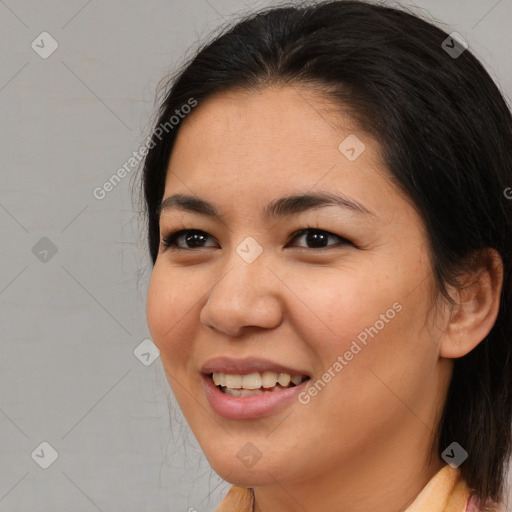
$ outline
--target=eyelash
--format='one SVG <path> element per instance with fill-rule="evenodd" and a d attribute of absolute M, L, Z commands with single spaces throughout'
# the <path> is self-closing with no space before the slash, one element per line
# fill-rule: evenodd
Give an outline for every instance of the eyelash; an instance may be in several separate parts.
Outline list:
<path fill-rule="evenodd" d="M 188 233 L 194 233 L 203 234 L 209 236 L 206 232 L 196 229 L 184 229 L 175 231 L 162 238 L 161 244 L 164 248 L 164 251 L 168 249 L 175 251 L 193 251 L 207 248 L 209 247 L 188 248 L 178 247 L 176 244 L 176 240 L 182 235 Z M 293 233 L 292 239 L 302 236 L 311 232 L 321 233 L 330 236 L 338 238 L 341 242 L 341 244 L 335 244 L 330 246 L 317 248 L 300 247 L 298 248 L 308 251 L 316 251 L 328 249 L 330 247 L 336 247 L 340 245 L 354 245 L 352 242 L 345 238 L 325 230 L 323 230 L 317 227 L 309 226 Z"/>

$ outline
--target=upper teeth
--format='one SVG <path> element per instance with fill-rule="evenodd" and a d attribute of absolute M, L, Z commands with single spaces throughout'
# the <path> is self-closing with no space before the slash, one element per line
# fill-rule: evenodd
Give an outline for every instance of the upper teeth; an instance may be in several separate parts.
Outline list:
<path fill-rule="evenodd" d="M 257 372 L 245 375 L 237 374 L 213 373 L 213 380 L 215 384 L 233 389 L 247 389 L 272 388 L 278 383 L 284 387 L 288 386 L 291 382 L 296 385 L 303 381 L 303 376 L 299 375 L 291 375 L 284 373 L 279 373 L 270 371 L 266 371 L 262 373 Z"/>

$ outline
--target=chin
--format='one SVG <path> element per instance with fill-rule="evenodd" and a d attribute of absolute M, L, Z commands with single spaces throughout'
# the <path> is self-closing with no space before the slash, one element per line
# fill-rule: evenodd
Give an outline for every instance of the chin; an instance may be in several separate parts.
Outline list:
<path fill-rule="evenodd" d="M 227 452 L 221 453 L 217 453 L 213 456 L 205 452 L 208 461 L 213 470 L 224 480 L 234 485 L 242 487 L 263 487 L 277 484 L 276 480 L 283 483 L 291 477 L 289 464 L 285 460 L 281 463 L 267 459 L 263 456 L 256 462 L 252 461 L 248 461 L 249 466 L 253 462 L 253 466 L 249 467 L 237 457 L 236 453 L 232 456 L 226 456 Z"/>

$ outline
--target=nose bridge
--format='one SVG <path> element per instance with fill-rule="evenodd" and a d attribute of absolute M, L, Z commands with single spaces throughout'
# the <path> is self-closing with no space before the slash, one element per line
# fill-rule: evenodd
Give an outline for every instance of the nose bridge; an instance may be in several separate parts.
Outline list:
<path fill-rule="evenodd" d="M 237 292 L 244 286 L 253 282 L 260 282 L 264 275 L 268 274 L 269 255 L 268 251 L 265 251 L 263 245 L 251 236 L 247 236 L 232 246 L 228 256 L 224 260 L 223 268 L 218 281 L 214 286 L 215 289 L 226 285 L 231 289 L 231 293 Z"/>
<path fill-rule="evenodd" d="M 200 317 L 202 323 L 234 336 L 245 326 L 258 326 L 266 328 L 278 326 L 281 320 L 281 307 L 276 292 L 279 282 L 271 277 L 272 272 L 267 268 L 269 261 L 262 246 L 252 237 L 247 237 L 234 247 L 217 281 L 210 290 L 207 301 L 201 312 Z"/>
<path fill-rule="evenodd" d="M 220 297 L 224 301 L 230 297 L 234 297 L 241 301 L 248 302 L 252 302 L 258 297 L 263 298 L 268 291 L 269 276 L 268 263 L 268 255 L 265 255 L 263 248 L 253 237 L 248 237 L 232 249 L 230 256 L 226 260 L 225 270 L 217 283 L 210 292 L 210 296 L 209 301 L 215 295 L 223 295 L 227 293 L 229 297 Z"/>

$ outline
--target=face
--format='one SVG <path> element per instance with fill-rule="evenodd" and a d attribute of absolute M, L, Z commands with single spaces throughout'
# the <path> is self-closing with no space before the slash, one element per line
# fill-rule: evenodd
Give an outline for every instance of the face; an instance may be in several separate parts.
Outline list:
<path fill-rule="evenodd" d="M 370 461 L 396 464 L 398 452 L 400 463 L 422 465 L 447 382 L 448 369 L 439 363 L 440 332 L 430 320 L 433 278 L 422 221 L 404 195 L 392 185 L 379 155 L 379 143 L 312 91 L 295 87 L 271 87 L 256 93 L 230 92 L 203 101 L 183 122 L 170 159 L 165 186 L 164 200 L 175 194 L 190 195 L 213 204 L 219 217 L 170 206 L 160 216 L 161 239 L 185 229 L 167 248 L 162 244 L 151 276 L 147 300 L 148 325 L 179 406 L 214 470 L 225 480 L 245 487 L 320 481 L 328 475 L 347 476 Z M 285 203 L 266 216 L 267 206 L 288 195 L 323 194 L 343 196 L 345 202 L 320 204 L 305 200 Z M 235 397 L 239 392 L 221 392 L 209 376 L 212 372 L 229 374 L 222 383 L 230 388 L 257 387 L 256 396 Z M 286 373 L 301 375 L 304 381 L 294 387 L 261 393 L 275 384 L 276 374 L 286 384 Z"/>

